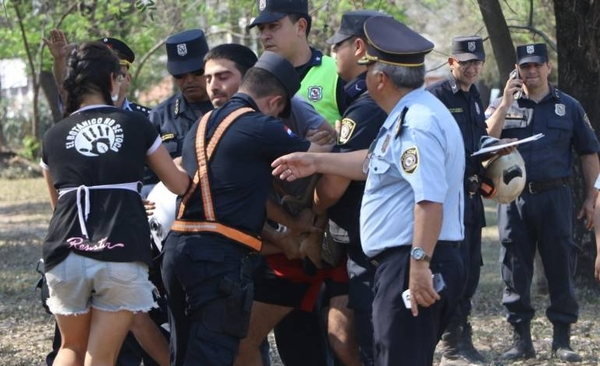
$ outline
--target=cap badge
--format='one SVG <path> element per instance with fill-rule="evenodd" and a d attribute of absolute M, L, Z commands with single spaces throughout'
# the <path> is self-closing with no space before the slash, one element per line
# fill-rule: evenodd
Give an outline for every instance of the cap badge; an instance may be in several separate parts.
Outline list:
<path fill-rule="evenodd" d="M 556 115 L 560 116 L 564 116 L 566 111 L 565 106 L 564 104 L 559 103 L 555 105 L 555 111 Z"/>
<path fill-rule="evenodd" d="M 177 53 L 178 55 L 183 57 L 183 56 L 187 55 L 187 47 L 185 43 L 181 43 L 183 44 L 177 44 Z"/>
<path fill-rule="evenodd" d="M 535 49 L 534 45 L 528 45 L 526 48 L 527 55 L 528 54 L 534 54 L 535 50 Z"/>
<path fill-rule="evenodd" d="M 308 97 L 309 101 L 319 101 L 322 99 L 323 95 L 323 88 L 320 86 L 312 86 L 308 88 Z"/>
<path fill-rule="evenodd" d="M 471 53 L 472 52 L 476 50 L 476 43 L 473 41 L 469 42 L 468 43 L 468 49 Z"/>
<path fill-rule="evenodd" d="M 266 8 L 266 0 L 260 0 L 259 3 L 259 11 L 263 12 L 262 11 Z"/>

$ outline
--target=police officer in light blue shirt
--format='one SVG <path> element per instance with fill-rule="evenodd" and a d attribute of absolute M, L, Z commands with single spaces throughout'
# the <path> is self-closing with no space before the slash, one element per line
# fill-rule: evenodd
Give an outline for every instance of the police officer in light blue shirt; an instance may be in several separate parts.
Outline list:
<path fill-rule="evenodd" d="M 463 234 L 463 178 L 465 161 L 463 140 L 459 129 L 451 114 L 438 99 L 422 88 L 425 73 L 424 56 L 434 48 L 432 43 L 392 18 L 377 17 L 365 21 L 364 30 L 369 43 L 362 63 L 367 65 L 366 83 L 372 99 L 389 115 L 368 153 L 364 150 L 338 154 L 316 154 L 296 153 L 279 158 L 273 163 L 274 173 L 282 179 L 292 180 L 316 172 L 341 175 L 356 180 L 368 174 L 361 210 L 361 242 L 365 253 L 376 267 L 374 283 L 375 298 L 373 303 L 374 353 L 375 365 L 431 365 L 436 344 L 449 321 L 463 288 L 464 272 L 459 247 Z M 403 300 L 408 295 L 407 307 Z"/>

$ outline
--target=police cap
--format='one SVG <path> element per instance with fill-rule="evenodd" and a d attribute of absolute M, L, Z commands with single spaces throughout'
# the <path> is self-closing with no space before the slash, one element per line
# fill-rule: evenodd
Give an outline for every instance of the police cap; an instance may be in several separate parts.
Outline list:
<path fill-rule="evenodd" d="M 263 52 L 263 53 L 253 67 L 262 69 L 273 75 L 285 89 L 288 95 L 287 105 L 282 114 L 285 117 L 289 116 L 291 105 L 291 99 L 296 93 L 300 87 L 300 78 L 296 70 L 290 62 L 279 54 L 268 51 Z"/>
<path fill-rule="evenodd" d="M 99 40 L 105 44 L 115 52 L 116 52 L 120 60 L 121 65 L 125 66 L 129 68 L 132 63 L 133 63 L 135 59 L 135 55 L 131 48 L 124 42 L 120 40 L 115 38 L 106 37 Z"/>
<path fill-rule="evenodd" d="M 485 61 L 485 53 L 483 45 L 483 39 L 478 36 L 462 36 L 458 37 L 454 37 L 452 40 L 452 55 L 459 61 L 467 61 L 474 60 Z"/>
<path fill-rule="evenodd" d="M 398 66 L 415 67 L 423 65 L 426 54 L 432 51 L 434 44 L 409 28 L 405 25 L 391 17 L 373 17 L 366 20 L 364 26 L 365 35 L 368 41 L 367 49 L 364 57 L 359 62 L 359 64 L 368 64 L 374 62 L 380 62 Z"/>
<path fill-rule="evenodd" d="M 203 70 L 204 58 L 209 49 L 204 32 L 200 29 L 192 29 L 172 35 L 167 39 L 166 44 L 167 55 L 168 59 L 167 64 L 167 70 L 172 75 L 181 75 L 200 70 Z"/>
<path fill-rule="evenodd" d="M 350 11 L 343 14 L 340 27 L 334 35 L 326 41 L 327 43 L 332 45 L 340 43 L 353 36 L 365 37 L 364 26 L 365 21 L 370 18 L 376 16 L 389 16 L 388 14 L 380 12 L 368 10 L 358 10 L 356 11 Z"/>
<path fill-rule="evenodd" d="M 516 47 L 517 60 L 518 66 L 526 63 L 546 63 L 548 60 L 548 54 L 546 44 L 540 43 L 530 44 L 518 46 Z"/>
<path fill-rule="evenodd" d="M 302 14 L 308 16 L 308 0 L 257 0 L 259 14 L 248 27 L 251 28 L 260 24 L 274 22 L 292 13 Z"/>

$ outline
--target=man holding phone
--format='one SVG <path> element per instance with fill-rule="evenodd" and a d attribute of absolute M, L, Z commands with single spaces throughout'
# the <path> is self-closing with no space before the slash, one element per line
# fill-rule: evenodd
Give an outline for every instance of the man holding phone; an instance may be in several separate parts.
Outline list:
<path fill-rule="evenodd" d="M 573 241 L 573 202 L 570 184 L 574 158 L 571 150 L 575 150 L 581 160 L 586 186 L 587 196 L 577 217 L 585 219 L 587 228 L 591 229 L 594 223 L 594 204 L 597 193 L 594 184 L 599 172 L 598 153 L 600 146 L 587 116 L 578 101 L 557 89 L 548 82 L 552 67 L 545 44 L 520 45 L 516 48 L 519 79 L 509 79 L 502 97 L 492 103 L 486 112 L 489 135 L 497 137 L 522 139 L 543 132 L 544 138 L 518 147 L 527 168 L 527 185 L 517 200 L 509 204 L 500 204 L 498 208 L 498 225 L 501 244 L 501 274 L 506 286 L 503 296 L 503 303 L 508 312 L 507 320 L 513 327 L 514 342 L 512 347 L 500 357 L 504 360 L 527 359 L 536 357 L 529 326 L 535 312 L 531 302 L 530 290 L 532 279 L 535 253 L 539 249 L 548 283 L 550 302 L 546 315 L 553 325 L 552 355 L 562 361 L 573 362 L 581 361 L 581 356 L 570 348 L 570 326 L 578 320 L 578 306 L 574 291 L 575 245 Z M 524 96 L 515 100 L 514 94 L 522 89 Z"/>

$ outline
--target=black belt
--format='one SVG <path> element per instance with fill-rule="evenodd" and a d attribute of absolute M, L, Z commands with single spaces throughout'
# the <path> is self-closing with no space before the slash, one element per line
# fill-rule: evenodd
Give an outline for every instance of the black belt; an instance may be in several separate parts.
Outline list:
<path fill-rule="evenodd" d="M 556 179 L 542 182 L 528 182 L 526 186 L 526 191 L 530 193 L 530 194 L 534 194 L 542 192 L 570 184 L 570 178 L 560 178 Z"/>
<path fill-rule="evenodd" d="M 377 267 L 384 259 L 397 252 L 404 250 L 410 251 L 413 247 L 410 245 L 402 245 L 396 247 L 388 248 L 373 257 L 370 258 L 369 261 L 373 266 Z M 434 252 L 439 248 L 459 248 L 461 243 L 460 241 L 454 241 L 438 240 Z"/>

